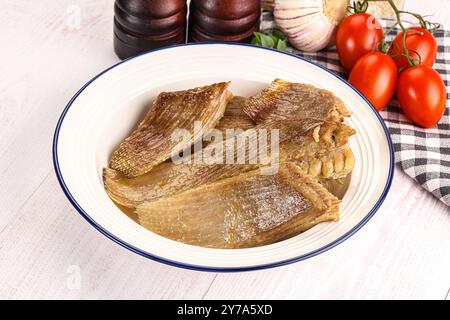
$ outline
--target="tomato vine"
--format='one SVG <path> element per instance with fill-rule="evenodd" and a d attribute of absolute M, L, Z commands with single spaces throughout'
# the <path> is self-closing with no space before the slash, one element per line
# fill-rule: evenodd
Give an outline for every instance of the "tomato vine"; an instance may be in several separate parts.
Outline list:
<path fill-rule="evenodd" d="M 365 0 L 361 1 L 354 1 L 352 6 L 349 7 L 349 11 L 356 13 L 362 13 L 366 12 L 369 6 L 369 2 L 388 2 L 394 12 L 397 21 L 396 21 L 394 25 L 390 27 L 389 31 L 384 34 L 383 38 L 379 46 L 379 51 L 386 53 L 389 47 L 386 43 L 385 39 L 387 34 L 396 27 L 398 26 L 402 29 L 403 35 L 402 44 L 403 42 L 403 54 L 407 59 L 409 66 L 415 66 L 421 64 L 421 58 L 419 53 L 415 51 L 408 49 L 406 39 L 408 33 L 417 33 L 422 35 L 422 32 L 409 28 L 405 26 L 402 20 L 402 15 L 404 14 L 409 15 L 417 19 L 421 27 L 429 32 L 433 33 L 441 26 L 437 23 L 435 23 L 425 20 L 420 14 L 404 10 L 400 10 L 394 2 L 394 0 Z M 411 52 L 416 54 L 418 58 L 411 57 Z"/>

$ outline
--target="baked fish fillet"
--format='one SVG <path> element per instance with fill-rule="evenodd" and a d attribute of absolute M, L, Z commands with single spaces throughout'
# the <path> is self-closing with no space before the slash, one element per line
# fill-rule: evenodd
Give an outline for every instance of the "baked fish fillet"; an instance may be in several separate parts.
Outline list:
<path fill-rule="evenodd" d="M 350 113 L 341 100 L 329 91 L 317 88 L 309 84 L 293 83 L 279 79 L 275 79 L 264 91 L 248 99 L 243 111 L 256 123 L 260 123 L 265 121 L 270 118 L 285 119 L 293 119 L 314 118 L 325 121 L 340 121 L 345 117 L 350 116 Z"/>
<path fill-rule="evenodd" d="M 269 165 L 253 157 L 247 149 L 251 143 L 238 149 L 237 145 L 230 153 L 234 153 L 233 158 L 237 158 L 236 153 L 246 147 L 245 160 L 242 164 L 227 164 L 226 159 L 220 164 L 214 164 L 208 165 L 194 162 L 178 164 L 171 162 L 166 162 L 154 167 L 149 173 L 133 178 L 128 178 L 118 171 L 107 167 L 103 171 L 103 177 L 105 189 L 112 200 L 123 206 L 132 208 L 145 201 L 151 201 L 158 198 L 176 194 L 199 186 L 263 167 Z M 274 157 L 274 166 L 278 163 L 280 158 L 284 159 L 288 158 L 279 154 L 274 155 L 277 151 L 283 153 L 290 147 L 298 149 L 298 145 L 290 142 L 301 135 L 311 135 L 311 141 L 316 143 L 312 137 L 316 129 L 324 123 L 313 119 L 306 119 L 302 122 L 294 121 L 270 121 L 255 127 L 256 130 L 275 128 L 279 129 L 279 150 L 270 150 L 269 155 Z M 254 142 L 255 136 L 247 135 L 249 131 L 245 131 L 237 138 L 245 136 L 249 137 L 248 141 Z M 226 152 L 227 140 L 220 142 Z M 296 152 L 291 152 L 292 156 L 298 155 Z M 194 153 L 191 158 L 196 158 Z M 213 143 L 207 147 L 215 145 Z"/>
<path fill-rule="evenodd" d="M 323 221 L 337 221 L 339 217 L 339 200 L 331 194 L 314 179 L 301 173 L 299 169 L 292 163 L 286 163 L 281 165 L 279 172 L 274 175 L 260 175 L 259 170 L 254 171 L 200 187 L 171 197 L 164 198 L 151 202 L 146 202 L 138 206 L 136 211 L 140 224 L 146 228 L 160 235 L 176 241 L 198 246 L 214 248 L 245 248 L 270 244 L 296 235 Z"/>
<path fill-rule="evenodd" d="M 155 166 L 170 158 L 172 153 L 178 142 L 171 139 L 171 134 L 177 129 L 185 129 L 191 131 L 191 139 L 193 143 L 199 139 L 205 131 L 216 126 L 223 114 L 227 104 L 232 97 L 231 93 L 227 89 L 230 83 L 218 83 L 212 85 L 179 92 L 165 92 L 160 94 L 151 106 L 145 118 L 131 135 L 123 141 L 113 154 L 110 163 L 110 167 L 121 172 L 128 177 L 135 177 L 147 173 Z M 200 121 L 200 129 L 194 134 L 194 121 Z"/>

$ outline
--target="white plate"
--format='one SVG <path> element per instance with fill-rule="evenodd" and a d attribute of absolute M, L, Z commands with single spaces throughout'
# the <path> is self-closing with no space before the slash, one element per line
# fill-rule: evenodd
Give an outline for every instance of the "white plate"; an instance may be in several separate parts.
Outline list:
<path fill-rule="evenodd" d="M 273 50 L 246 45 L 230 44 L 196 44 L 173 47 L 151 52 L 122 62 L 105 71 L 86 84 L 74 97 L 63 112 L 55 132 L 53 151 L 55 169 L 62 188 L 72 204 L 91 224 L 108 237 L 127 248 L 146 257 L 175 266 L 208 271 L 239 271 L 260 269 L 277 266 L 305 259 L 321 253 L 340 243 L 356 232 L 371 218 L 383 201 L 391 184 L 394 163 L 392 144 L 383 121 L 373 107 L 353 88 L 345 81 L 324 68 L 295 56 Z M 232 80 L 231 91 L 236 95 L 249 96 L 258 92 L 269 84 L 275 78 L 311 84 L 331 91 L 341 98 L 354 115 L 346 122 L 357 130 L 357 135 L 351 138 L 351 146 L 355 154 L 356 163 L 348 190 L 341 204 L 341 220 L 337 223 L 323 223 L 295 237 L 275 244 L 249 249 L 227 250 L 202 248 L 179 243 L 157 235 L 135 223 L 117 208 L 104 191 L 101 176 L 102 168 L 107 166 L 109 155 L 122 139 L 128 135 L 145 112 L 147 105 L 160 91 L 186 89 L 219 81 Z"/>

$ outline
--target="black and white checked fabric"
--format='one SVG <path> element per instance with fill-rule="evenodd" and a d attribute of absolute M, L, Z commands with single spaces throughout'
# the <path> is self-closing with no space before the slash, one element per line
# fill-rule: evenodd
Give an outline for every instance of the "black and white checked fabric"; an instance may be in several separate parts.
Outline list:
<path fill-rule="evenodd" d="M 394 146 L 396 163 L 411 177 L 448 206 L 450 206 L 450 117 L 449 113 L 450 105 L 450 31 L 441 29 L 434 33 L 439 45 L 438 57 L 434 67 L 443 77 L 447 90 L 447 108 L 444 116 L 436 127 L 431 129 L 424 129 L 414 125 L 404 116 L 397 101 L 393 100 L 389 106 L 380 113 L 389 129 Z M 305 53 L 289 48 L 291 52 L 324 66 L 345 78 L 347 77 L 340 64 L 336 50 L 332 48 L 316 53 Z M 269 32 L 276 27 L 271 12 L 264 12 L 261 21 L 261 32 Z M 383 24 L 389 25 L 390 20 L 383 20 Z M 399 31 L 393 30 L 391 37 Z"/>

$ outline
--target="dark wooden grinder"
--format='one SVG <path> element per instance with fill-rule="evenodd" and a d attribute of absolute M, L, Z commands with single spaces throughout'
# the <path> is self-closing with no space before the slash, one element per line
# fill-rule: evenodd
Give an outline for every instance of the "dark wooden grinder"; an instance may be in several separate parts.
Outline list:
<path fill-rule="evenodd" d="M 114 34 L 114 46 L 116 54 L 122 59 L 157 48 L 178 44 L 185 43 L 187 26 L 187 0 L 115 0 Z M 259 30 L 260 8 L 260 0 L 192 0 L 190 6 L 189 29 L 189 41 L 196 42 L 214 41 L 225 42 L 249 42 L 254 32 Z"/>
<path fill-rule="evenodd" d="M 261 11 L 260 6 L 260 0 L 192 0 L 190 7 L 189 32 L 189 40 L 193 42 L 213 41 L 236 42 L 248 42 L 252 39 L 253 32 L 258 31 Z"/>
<path fill-rule="evenodd" d="M 176 44 L 185 43 L 186 38 L 187 14 L 187 5 L 186 0 L 115 0 L 115 7 L 114 30 L 114 45 L 115 51 L 119 58 L 124 59 L 137 54 L 158 48 Z"/>

